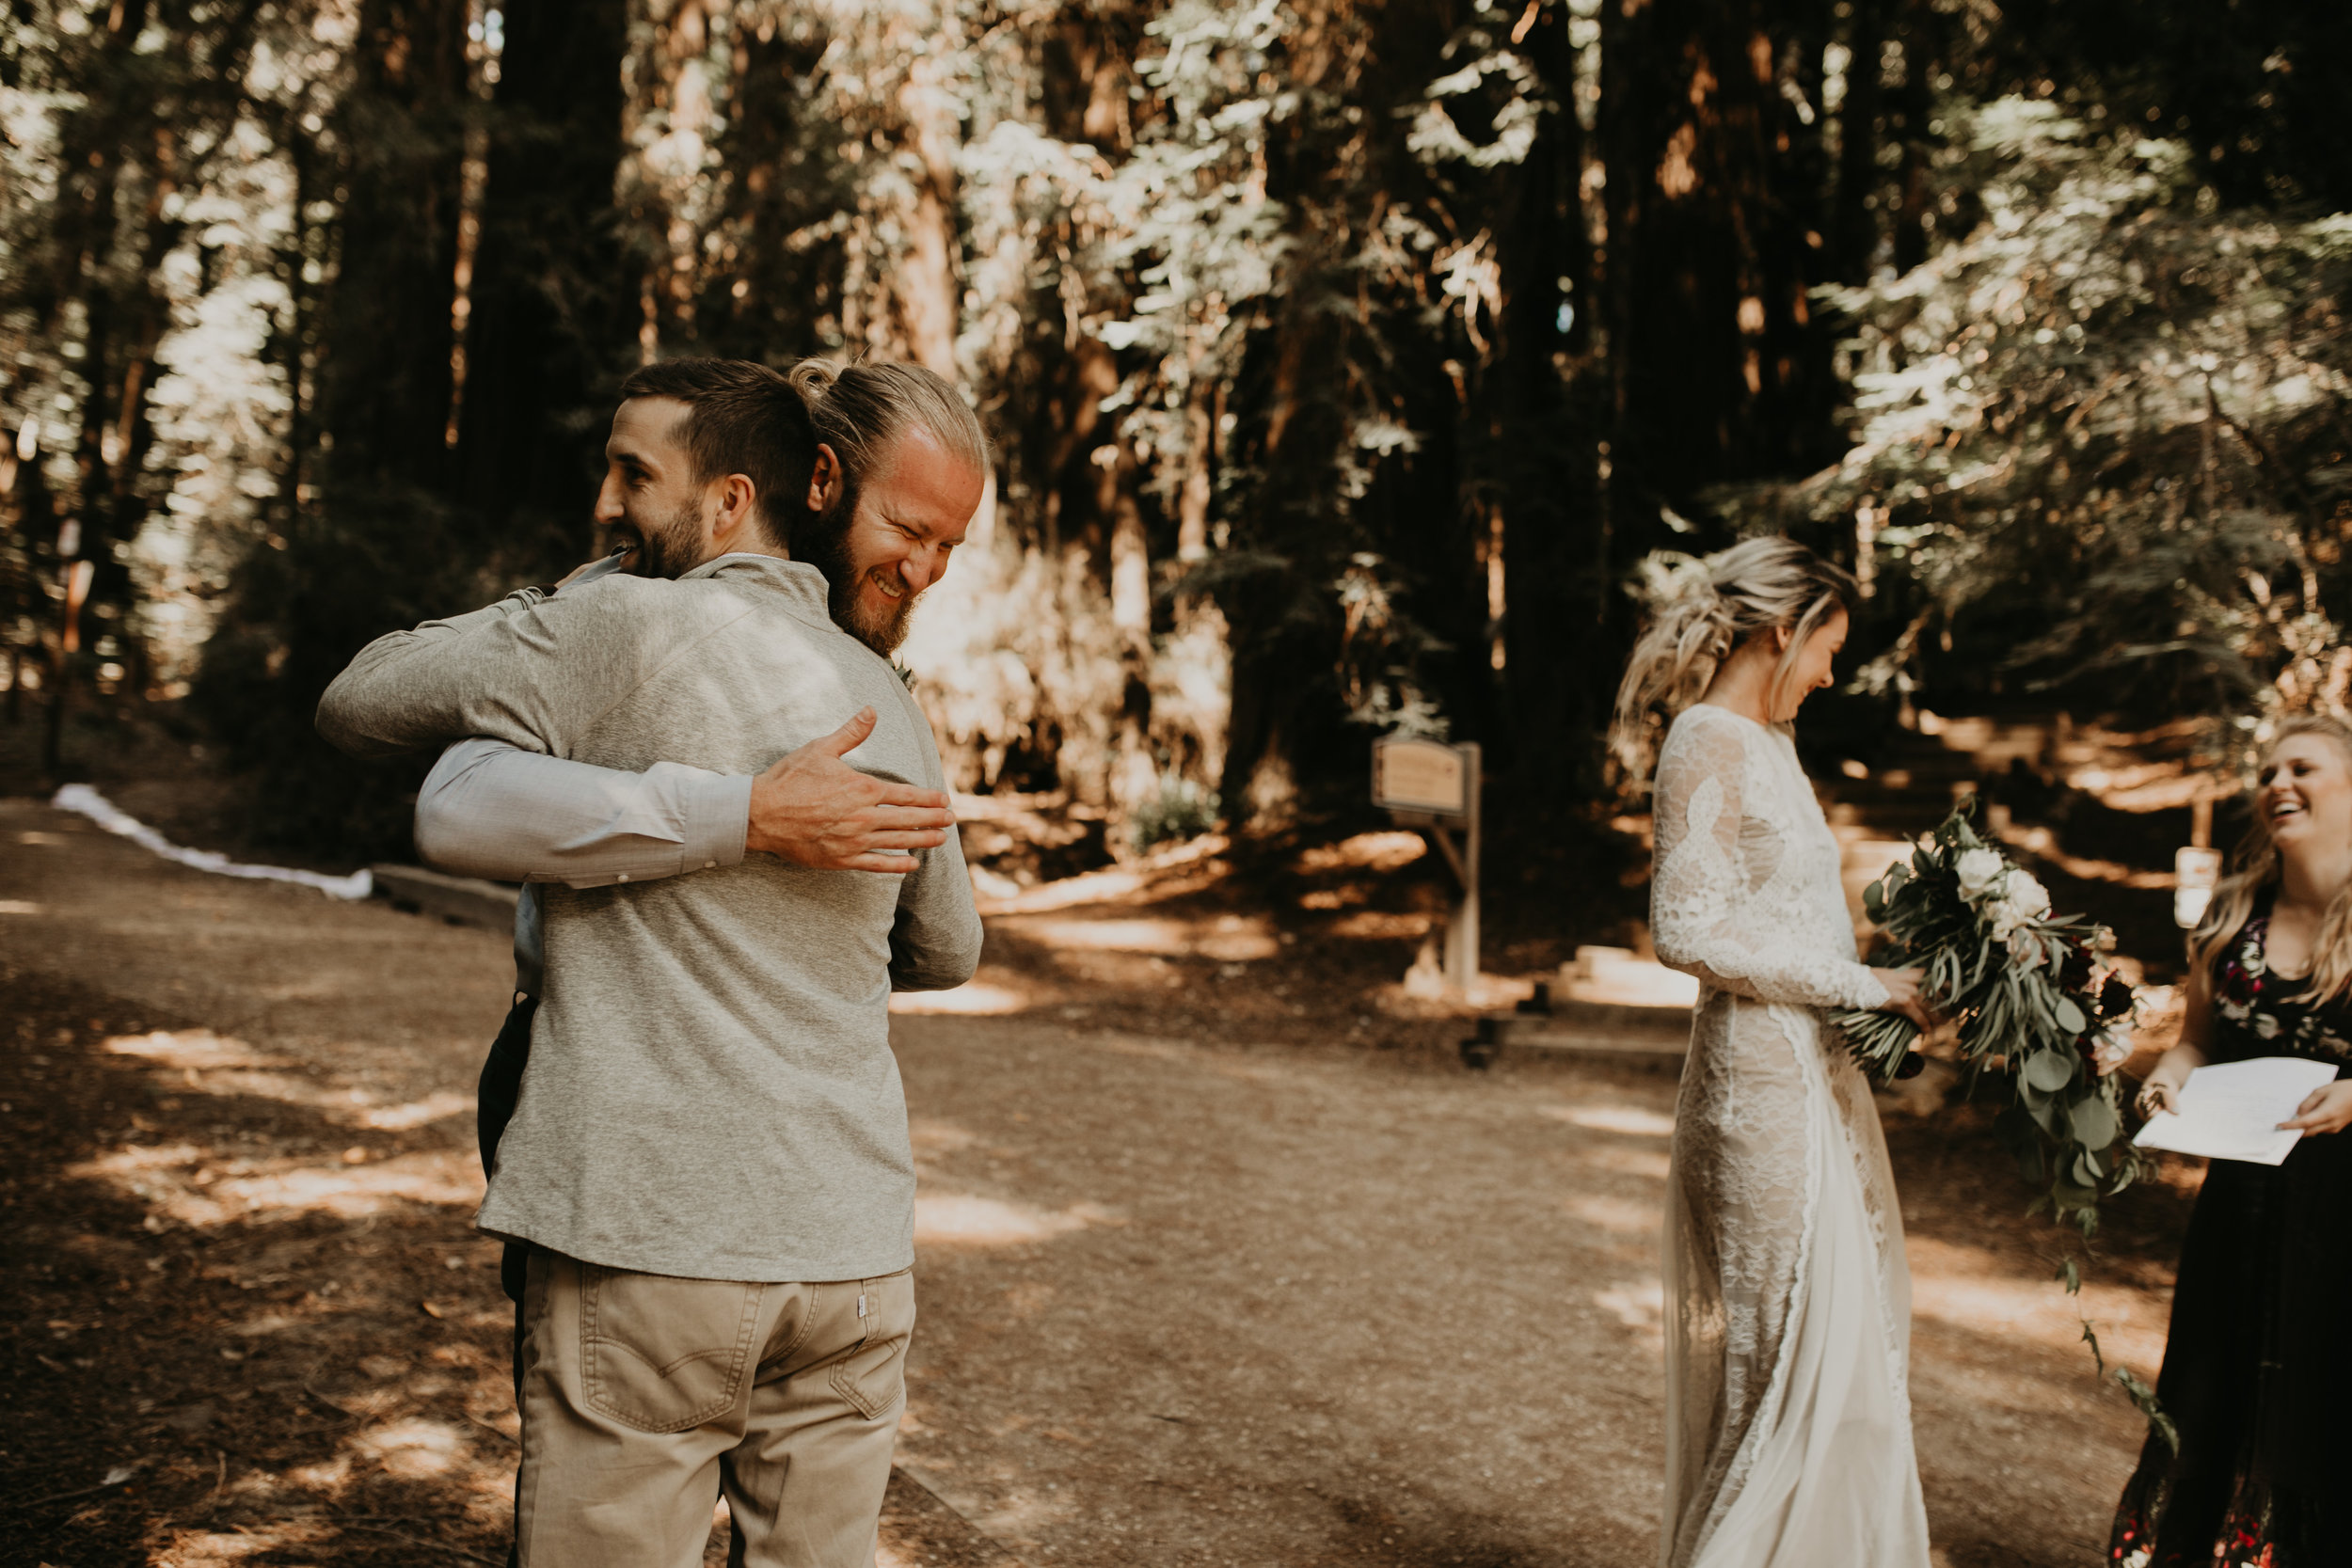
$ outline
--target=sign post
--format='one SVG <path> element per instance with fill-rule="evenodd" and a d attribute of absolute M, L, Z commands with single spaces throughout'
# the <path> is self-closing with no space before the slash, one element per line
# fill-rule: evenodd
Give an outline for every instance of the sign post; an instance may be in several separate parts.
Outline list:
<path fill-rule="evenodd" d="M 2175 851 L 2176 883 L 2173 916 L 2182 929 L 2193 929 L 2201 922 L 2225 864 L 2222 854 L 2211 847 L 2213 799 L 2208 786 L 2201 785 L 2192 802 L 2192 844 Z"/>
<path fill-rule="evenodd" d="M 1386 737 L 1375 741 L 1373 758 L 1373 804 L 1387 808 L 1398 826 L 1420 830 L 1436 843 L 1454 875 L 1457 895 L 1448 919 L 1444 949 L 1444 974 L 1447 986 L 1468 993 L 1478 974 L 1481 749 L 1475 742 L 1454 746 L 1422 739 Z"/>

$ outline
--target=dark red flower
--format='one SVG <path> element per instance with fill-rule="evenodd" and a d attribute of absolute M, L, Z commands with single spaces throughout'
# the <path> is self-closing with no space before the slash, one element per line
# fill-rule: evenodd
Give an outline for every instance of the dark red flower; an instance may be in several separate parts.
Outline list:
<path fill-rule="evenodd" d="M 2109 974 L 2100 990 L 2097 1006 L 2098 1017 L 2103 1021 L 2111 1021 L 2130 1012 L 2134 997 L 2134 989 L 2118 974 Z"/>

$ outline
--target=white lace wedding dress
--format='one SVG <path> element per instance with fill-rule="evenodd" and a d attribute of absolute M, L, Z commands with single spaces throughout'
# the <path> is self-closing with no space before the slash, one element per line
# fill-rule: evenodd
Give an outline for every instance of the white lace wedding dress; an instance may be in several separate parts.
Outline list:
<path fill-rule="evenodd" d="M 1926 1568 L 1930 1552 L 1906 1396 L 1910 1285 L 1889 1163 L 1867 1082 L 1824 1025 L 1825 1009 L 1882 1006 L 1888 994 L 1858 957 L 1840 885 L 1840 854 L 1787 733 L 1702 703 L 1672 725 L 1656 770 L 1653 931 L 1660 959 L 1702 980 L 1674 1133 L 1665 1245 L 1667 1455 L 1663 1560 L 1668 1568 Z"/>

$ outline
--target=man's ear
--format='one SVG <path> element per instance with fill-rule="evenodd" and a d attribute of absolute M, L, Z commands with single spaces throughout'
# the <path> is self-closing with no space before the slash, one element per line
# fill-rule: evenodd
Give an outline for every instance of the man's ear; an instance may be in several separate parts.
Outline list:
<path fill-rule="evenodd" d="M 842 467 L 831 446 L 819 443 L 816 451 L 806 499 L 808 510 L 822 515 L 840 498 L 843 477 Z"/>
<path fill-rule="evenodd" d="M 734 547 L 756 529 L 757 489 L 748 476 L 736 472 L 718 482 L 716 488 L 717 510 L 711 523 L 712 539 L 722 551 Z"/>

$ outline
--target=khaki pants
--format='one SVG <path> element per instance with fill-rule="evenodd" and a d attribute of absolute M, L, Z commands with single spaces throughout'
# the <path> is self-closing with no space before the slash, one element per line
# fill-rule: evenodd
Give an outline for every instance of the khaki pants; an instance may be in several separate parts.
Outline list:
<path fill-rule="evenodd" d="M 521 1379 L 522 1454 L 516 1498 L 517 1553 L 526 1568 L 693 1568 L 701 1562 L 716 1496 L 723 1486 L 737 1527 L 731 1563 L 742 1568 L 870 1568 L 904 1392 L 904 1361 L 915 1315 L 912 1271 L 874 1279 L 806 1284 L 758 1284 L 684 1279 L 597 1267 L 534 1248 L 527 1268 Z"/>

